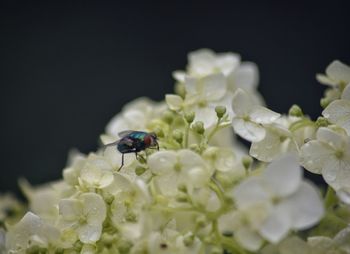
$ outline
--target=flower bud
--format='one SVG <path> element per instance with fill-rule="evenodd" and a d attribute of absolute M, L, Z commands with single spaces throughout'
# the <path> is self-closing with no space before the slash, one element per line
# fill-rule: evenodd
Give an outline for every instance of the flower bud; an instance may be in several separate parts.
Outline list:
<path fill-rule="evenodd" d="M 252 157 L 248 156 L 244 156 L 243 158 L 242 156 L 242 163 L 245 169 L 249 169 L 253 161 Z"/>
<path fill-rule="evenodd" d="M 317 122 L 315 122 L 318 127 L 325 127 L 329 125 L 330 124 L 328 120 L 326 118 L 322 117 L 318 117 L 316 121 Z"/>
<path fill-rule="evenodd" d="M 164 133 L 162 129 L 157 127 L 154 131 L 154 132 L 157 136 L 159 138 L 163 138 L 164 137 Z"/>
<path fill-rule="evenodd" d="M 186 92 L 186 90 L 184 84 L 180 83 L 177 83 L 175 86 L 175 93 L 182 97 L 183 98 L 185 98 Z"/>
<path fill-rule="evenodd" d="M 175 140 L 179 143 L 181 144 L 183 139 L 183 133 L 179 130 L 177 129 L 173 131 L 172 135 Z"/>
<path fill-rule="evenodd" d="M 187 194 L 183 193 L 178 193 L 176 196 L 176 201 L 179 202 L 188 202 L 188 198 Z"/>
<path fill-rule="evenodd" d="M 197 153 L 201 152 L 200 151 L 200 146 L 199 148 L 198 144 L 191 144 L 189 147 L 191 150 Z"/>
<path fill-rule="evenodd" d="M 146 170 L 144 167 L 138 166 L 137 168 L 136 166 L 135 173 L 138 177 L 139 176 L 143 174 Z"/>
<path fill-rule="evenodd" d="M 178 190 L 182 192 L 187 193 L 187 188 L 185 184 L 179 184 L 178 186 Z"/>
<path fill-rule="evenodd" d="M 192 127 L 197 133 L 202 135 L 204 132 L 205 131 L 203 122 L 202 121 L 198 121 L 194 123 Z"/>
<path fill-rule="evenodd" d="M 187 123 L 191 124 L 193 121 L 195 117 L 195 113 L 191 111 L 192 112 L 186 112 L 184 116 L 187 122 Z"/>
<path fill-rule="evenodd" d="M 331 101 L 327 98 L 323 98 L 320 100 L 320 104 L 322 108 L 326 108 L 330 103 Z"/>
<path fill-rule="evenodd" d="M 173 122 L 174 118 L 174 114 L 170 111 L 165 111 L 163 114 L 162 118 L 166 123 L 171 124 Z"/>
<path fill-rule="evenodd" d="M 215 109 L 217 116 L 219 119 L 221 118 L 225 115 L 226 111 L 226 107 L 222 106 L 216 106 Z"/>
<path fill-rule="evenodd" d="M 207 222 L 204 216 L 201 216 L 197 218 L 196 221 L 196 226 L 200 228 L 202 228 L 206 226 L 207 224 Z"/>
<path fill-rule="evenodd" d="M 298 105 L 294 104 L 289 110 L 289 115 L 292 116 L 299 117 L 303 116 L 303 114 L 302 110 Z"/>

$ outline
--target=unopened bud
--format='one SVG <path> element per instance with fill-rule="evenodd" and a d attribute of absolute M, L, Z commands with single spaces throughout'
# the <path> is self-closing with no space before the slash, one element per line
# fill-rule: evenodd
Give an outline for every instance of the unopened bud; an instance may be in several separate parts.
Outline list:
<path fill-rule="evenodd" d="M 183 98 L 185 98 L 186 92 L 186 90 L 184 84 L 180 83 L 177 83 L 175 86 L 175 93 L 182 97 Z"/>
<path fill-rule="evenodd" d="M 184 116 L 186 121 L 187 121 L 187 123 L 191 124 L 193 121 L 195 117 L 195 113 L 191 111 L 192 112 L 186 112 Z"/>
<path fill-rule="evenodd" d="M 294 104 L 289 110 L 289 115 L 292 116 L 299 117 L 303 116 L 303 114 L 302 110 L 298 105 Z"/>
<path fill-rule="evenodd" d="M 173 137 L 177 142 L 181 144 L 183 139 L 183 134 L 179 129 L 178 131 L 177 129 L 173 131 L 172 135 Z"/>
<path fill-rule="evenodd" d="M 225 115 L 226 111 L 226 107 L 222 106 L 216 106 L 215 109 L 216 113 L 218 118 L 221 118 Z"/>
<path fill-rule="evenodd" d="M 176 201 L 179 202 L 186 202 L 188 201 L 188 197 L 187 194 L 183 193 L 178 193 L 176 196 Z"/>
<path fill-rule="evenodd" d="M 136 166 L 135 173 L 138 177 L 139 176 L 143 174 L 146 170 L 146 168 L 139 166 L 137 168 Z"/>
<path fill-rule="evenodd" d="M 171 124 L 173 122 L 174 118 L 174 116 L 172 112 L 170 111 L 165 111 L 163 114 L 162 118 L 166 123 Z"/>
<path fill-rule="evenodd" d="M 198 132 L 197 133 L 202 135 L 204 132 L 205 131 L 203 122 L 202 121 L 198 121 L 194 123 L 192 127 L 193 127 L 194 131 Z"/>
<path fill-rule="evenodd" d="M 316 121 L 317 122 L 315 122 L 318 127 L 325 127 L 329 125 L 329 122 L 326 118 L 322 117 L 318 117 Z"/>
<path fill-rule="evenodd" d="M 323 98 L 320 100 L 320 104 L 322 108 L 326 108 L 330 103 L 331 101 L 327 98 Z"/>
<path fill-rule="evenodd" d="M 184 235 L 183 242 L 186 247 L 187 245 L 187 247 L 192 245 L 194 241 L 194 235 L 191 233 L 189 234 L 185 236 Z"/>
<path fill-rule="evenodd" d="M 242 159 L 242 163 L 245 169 L 249 169 L 253 161 L 252 157 L 248 156 L 244 156 Z"/>

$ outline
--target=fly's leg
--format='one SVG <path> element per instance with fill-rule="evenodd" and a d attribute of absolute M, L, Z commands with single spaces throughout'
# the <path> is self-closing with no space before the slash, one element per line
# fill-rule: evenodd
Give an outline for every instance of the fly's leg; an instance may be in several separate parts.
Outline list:
<path fill-rule="evenodd" d="M 119 172 L 124 165 L 124 153 L 122 153 L 122 161 L 121 165 L 117 171 Z"/>

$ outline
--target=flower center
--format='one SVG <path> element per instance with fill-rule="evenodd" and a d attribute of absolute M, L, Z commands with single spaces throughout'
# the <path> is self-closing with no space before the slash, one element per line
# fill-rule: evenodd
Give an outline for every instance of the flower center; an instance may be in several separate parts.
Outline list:
<path fill-rule="evenodd" d="M 342 158 L 344 154 L 343 151 L 339 150 L 338 149 L 335 153 L 336 158 L 341 159 Z"/>

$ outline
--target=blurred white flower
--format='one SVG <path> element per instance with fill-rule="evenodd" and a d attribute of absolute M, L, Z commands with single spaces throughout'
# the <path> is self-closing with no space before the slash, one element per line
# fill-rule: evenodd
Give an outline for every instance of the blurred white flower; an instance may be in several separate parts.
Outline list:
<path fill-rule="evenodd" d="M 350 67 L 346 65 L 338 60 L 334 61 L 326 67 L 326 75 L 322 74 L 317 74 L 316 77 L 317 79 L 320 83 L 332 86 L 342 85 L 344 86 L 350 83 Z"/>
<path fill-rule="evenodd" d="M 27 250 L 33 247 L 38 247 L 46 249 L 50 248 L 50 245 L 54 246 L 58 244 L 59 240 L 60 234 L 58 230 L 52 226 L 47 224 L 35 214 L 28 212 L 17 224 L 9 228 L 9 230 L 6 236 L 6 247 L 10 253 L 25 254 Z"/>
<path fill-rule="evenodd" d="M 350 85 L 347 85 L 343 91 L 341 97 L 341 99 L 333 101 L 326 107 L 322 113 L 322 115 L 330 121 L 330 122 L 335 124 L 343 128 L 347 131 L 348 135 L 350 135 Z"/>
<path fill-rule="evenodd" d="M 148 162 L 149 167 L 153 174 L 155 175 L 154 180 L 161 193 L 167 196 L 173 196 L 177 194 L 178 185 L 185 185 L 190 190 L 194 188 L 204 186 L 210 179 L 212 171 L 208 167 L 203 159 L 196 153 L 190 150 L 173 151 L 161 151 L 153 154 L 149 157 Z"/>
<path fill-rule="evenodd" d="M 336 190 L 338 190 L 343 187 L 349 186 L 350 178 L 350 138 L 347 136 L 336 132 L 328 128 L 321 127 L 317 132 L 317 139 L 307 142 L 301 149 L 301 164 L 308 170 L 317 174 L 322 174 L 326 182 Z"/>
<path fill-rule="evenodd" d="M 102 230 L 102 224 L 106 217 L 106 206 L 104 200 L 98 195 L 94 193 L 84 193 L 76 199 L 62 199 L 59 203 L 59 212 L 61 216 L 61 224 L 63 229 L 67 229 L 66 228 L 75 230 L 81 242 L 86 243 L 93 243 L 100 239 L 101 234 Z"/>
<path fill-rule="evenodd" d="M 232 104 L 232 108 L 235 114 L 233 118 L 232 123 L 234 129 L 236 133 L 247 140 L 252 142 L 256 142 L 262 140 L 265 136 L 266 132 L 265 128 L 262 124 L 269 124 L 273 122 L 280 117 L 280 114 L 274 112 L 264 107 L 255 104 L 251 99 L 247 93 L 240 89 L 238 89 L 233 96 Z"/>
<path fill-rule="evenodd" d="M 127 130 L 141 130 L 145 131 L 149 130 L 149 125 L 153 119 L 158 118 L 166 109 L 166 104 L 163 102 L 158 103 L 150 100 L 150 99 L 142 97 L 135 100 L 129 103 L 123 107 L 122 111 L 111 119 L 106 128 L 106 135 L 101 136 L 102 141 L 104 144 L 113 142 L 119 138 L 118 133 Z"/>
<path fill-rule="evenodd" d="M 238 242 L 249 250 L 254 251 L 261 247 L 264 238 L 270 242 L 276 243 L 282 240 L 288 233 L 290 229 L 301 230 L 308 228 L 316 224 L 322 218 L 324 211 L 323 205 L 320 196 L 315 187 L 306 181 L 302 180 L 302 172 L 294 156 L 290 155 L 285 155 L 270 163 L 261 175 L 250 177 L 239 184 L 233 191 L 233 196 L 239 211 L 245 211 L 240 214 L 240 218 L 249 223 L 241 226 L 234 229 L 234 234 Z M 249 210 L 255 216 L 248 216 L 244 214 Z"/>
<path fill-rule="evenodd" d="M 252 142 L 250 149 L 249 154 L 254 157 L 261 161 L 269 162 L 280 156 L 285 153 L 298 153 L 298 147 L 292 133 L 288 129 L 281 125 L 275 124 L 271 124 L 269 125 L 265 125 L 265 136 L 262 140 L 258 141 Z"/>
<path fill-rule="evenodd" d="M 16 212 L 20 211 L 22 207 L 21 206 L 20 202 L 11 194 L 10 193 L 6 193 L 4 194 L 0 194 L 0 223 L 5 221 L 9 215 L 8 213 L 11 212 Z"/>

